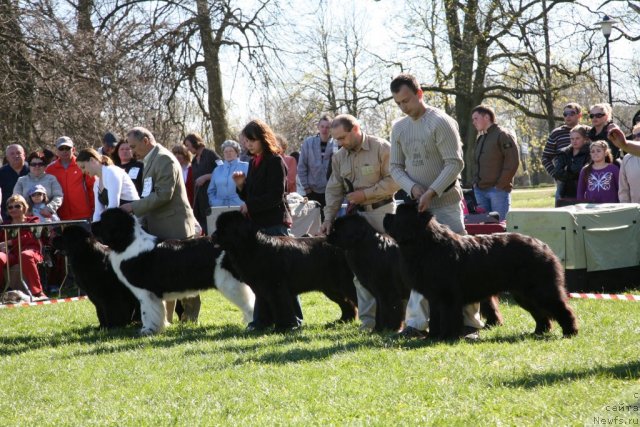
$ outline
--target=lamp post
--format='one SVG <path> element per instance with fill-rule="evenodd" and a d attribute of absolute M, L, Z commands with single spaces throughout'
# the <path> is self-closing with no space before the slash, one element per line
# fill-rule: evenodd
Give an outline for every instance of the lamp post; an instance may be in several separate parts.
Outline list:
<path fill-rule="evenodd" d="M 602 32 L 606 40 L 607 67 L 608 79 L 608 86 L 609 104 L 612 105 L 612 88 L 611 79 L 610 58 L 610 54 L 609 43 L 613 25 L 616 21 L 612 20 L 608 15 L 604 15 L 603 20 L 596 24 L 599 25 Z"/>

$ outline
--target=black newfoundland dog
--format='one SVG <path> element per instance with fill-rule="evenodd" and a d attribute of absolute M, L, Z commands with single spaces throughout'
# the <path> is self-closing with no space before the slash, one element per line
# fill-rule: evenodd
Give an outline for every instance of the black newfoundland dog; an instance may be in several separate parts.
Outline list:
<path fill-rule="evenodd" d="M 400 329 L 404 320 L 406 305 L 411 289 L 403 280 L 399 266 L 400 249 L 394 240 L 387 235 L 380 234 L 361 215 L 347 215 L 336 219 L 327 238 L 327 242 L 344 250 L 349 266 L 360 282 L 376 299 L 376 316 L 375 329 L 379 331 L 387 329 L 396 331 Z"/>
<path fill-rule="evenodd" d="M 118 278 L 130 289 L 140 302 L 142 314 L 142 325 L 141 334 L 146 335 L 162 331 L 166 325 L 163 299 L 178 299 L 195 295 L 206 289 L 216 288 L 242 311 L 245 321 L 250 321 L 253 316 L 254 295 L 248 287 L 234 278 L 233 274 L 225 268 L 223 250 L 209 237 L 180 240 L 169 240 L 158 243 L 157 238 L 145 232 L 135 217 L 118 208 L 104 210 L 101 216 L 101 220 L 92 224 L 92 230 L 97 237 L 111 248 L 109 259 Z"/>
<path fill-rule="evenodd" d="M 95 306 L 99 322 L 100 328 L 110 328 L 123 327 L 135 321 L 140 321 L 140 307 L 138 301 L 131 292 L 120 281 L 114 272 L 108 259 L 109 253 L 109 248 L 99 243 L 87 229 L 78 225 L 69 225 L 63 229 L 61 233 L 53 238 L 52 246 L 66 256 L 78 286 L 86 292 L 89 299 Z"/>
<path fill-rule="evenodd" d="M 321 291 L 331 300 L 338 304 L 342 312 L 340 320 L 347 321 L 355 319 L 357 314 L 357 297 L 352 273 L 342 250 L 327 243 L 324 237 L 297 238 L 268 236 L 259 231 L 255 225 L 238 211 L 224 212 L 217 219 L 215 236 L 218 242 L 226 251 L 241 279 L 251 287 L 259 298 L 263 298 L 273 315 L 276 329 L 287 330 L 292 326 L 295 315 L 292 301 L 298 294 L 310 291 Z"/>
<path fill-rule="evenodd" d="M 388 214 L 384 221 L 385 230 L 397 241 L 402 253 L 402 267 L 410 278 L 413 287 L 431 302 L 430 334 L 445 339 L 454 339 L 460 337 L 463 326 L 462 305 L 479 301 L 503 291 L 509 291 L 517 303 L 532 315 L 536 323 L 535 334 L 543 334 L 551 329 L 551 319 L 556 320 L 562 328 L 565 338 L 578 333 L 577 323 L 572 309 L 568 306 L 563 273 L 560 262 L 548 246 L 540 240 L 515 233 L 504 233 L 488 235 L 460 236 L 437 222 L 429 212 L 418 214 L 416 205 L 400 205 L 395 215 Z"/>

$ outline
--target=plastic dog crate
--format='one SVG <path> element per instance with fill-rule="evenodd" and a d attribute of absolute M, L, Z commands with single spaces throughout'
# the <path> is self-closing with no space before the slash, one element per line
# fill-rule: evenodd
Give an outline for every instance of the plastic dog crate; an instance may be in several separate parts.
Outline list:
<path fill-rule="evenodd" d="M 640 285 L 640 204 L 579 204 L 576 205 L 550 209 L 512 209 L 507 216 L 507 230 L 535 237 L 547 243 L 560 259 L 564 267 L 567 280 L 567 286 L 570 291 L 602 291 L 611 292 Z"/>

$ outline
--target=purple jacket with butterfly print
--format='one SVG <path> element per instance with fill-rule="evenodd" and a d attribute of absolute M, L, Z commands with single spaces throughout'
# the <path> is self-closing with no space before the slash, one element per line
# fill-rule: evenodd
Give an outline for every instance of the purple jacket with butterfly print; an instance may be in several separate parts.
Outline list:
<path fill-rule="evenodd" d="M 584 176 L 587 172 L 585 167 L 581 170 L 578 182 L 577 196 L 578 200 L 593 203 L 619 203 L 618 190 L 619 168 L 616 164 L 608 164 L 605 168 L 598 170 L 591 170 L 587 177 Z"/>

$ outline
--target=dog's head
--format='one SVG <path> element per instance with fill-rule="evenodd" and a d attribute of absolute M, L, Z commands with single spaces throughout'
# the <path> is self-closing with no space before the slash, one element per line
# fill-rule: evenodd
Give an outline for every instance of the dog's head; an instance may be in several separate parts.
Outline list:
<path fill-rule="evenodd" d="M 426 228 L 427 224 L 434 216 L 428 211 L 419 213 L 416 204 L 402 204 L 398 206 L 395 214 L 386 214 L 383 223 L 386 232 L 399 243 L 412 241 L 419 237 Z"/>
<path fill-rule="evenodd" d="M 137 225 L 135 217 L 119 208 L 106 209 L 102 214 L 100 221 L 92 223 L 92 232 L 100 241 L 111 248 L 114 252 L 124 252 L 129 245 L 135 240 L 135 229 Z"/>
<path fill-rule="evenodd" d="M 327 242 L 343 249 L 350 249 L 354 247 L 367 236 L 375 232 L 372 226 L 367 222 L 365 218 L 359 215 L 348 215 L 337 218 L 334 222 L 330 231 L 327 237 Z"/>
<path fill-rule="evenodd" d="M 219 245 L 223 248 L 227 248 L 236 245 L 241 244 L 254 237 L 259 229 L 239 211 L 229 211 L 219 215 L 216 221 L 216 230 L 212 236 Z"/>
<path fill-rule="evenodd" d="M 85 250 L 86 246 L 92 242 L 93 238 L 92 234 L 88 231 L 86 227 L 79 225 L 69 225 L 64 228 L 61 233 L 55 236 L 52 240 L 52 247 L 66 255 L 75 251 L 81 250 Z"/>

